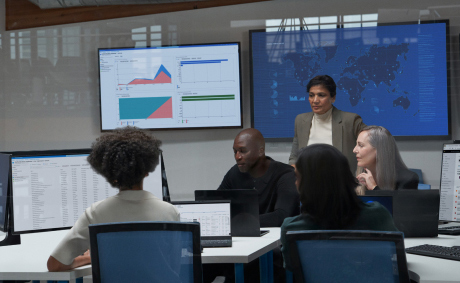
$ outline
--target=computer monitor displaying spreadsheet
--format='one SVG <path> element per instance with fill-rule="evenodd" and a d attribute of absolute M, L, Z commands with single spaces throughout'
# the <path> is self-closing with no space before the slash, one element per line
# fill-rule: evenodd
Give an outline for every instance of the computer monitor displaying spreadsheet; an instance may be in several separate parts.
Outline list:
<path fill-rule="evenodd" d="M 79 150 L 49 151 L 43 151 L 12 153 L 11 160 L 12 195 L 13 203 L 13 233 L 18 234 L 70 228 L 84 211 L 88 207 L 93 203 L 114 195 L 118 193 L 118 189 L 114 188 L 100 175 L 95 172 L 87 161 L 91 149 L 81 149 Z M 144 180 L 144 189 L 162 199 L 162 189 L 161 168 L 159 164 L 155 171 L 151 173 Z"/>
<path fill-rule="evenodd" d="M 460 144 L 444 144 L 443 146 L 442 159 L 440 193 L 440 197 L 439 220 L 446 221 L 456 221 L 460 222 L 460 207 L 458 202 L 460 193 Z"/>

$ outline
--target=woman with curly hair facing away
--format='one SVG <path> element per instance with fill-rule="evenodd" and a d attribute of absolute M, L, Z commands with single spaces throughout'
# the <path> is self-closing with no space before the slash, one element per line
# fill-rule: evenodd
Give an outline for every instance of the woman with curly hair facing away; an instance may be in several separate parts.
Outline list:
<path fill-rule="evenodd" d="M 356 230 L 398 231 L 388 210 L 377 202 L 363 203 L 356 194 L 355 189 L 358 185 L 356 178 L 352 174 L 346 157 L 335 147 L 325 144 L 313 144 L 302 150 L 296 163 L 296 185 L 299 192 L 302 205 L 300 215 L 286 218 L 281 227 L 281 239 L 285 268 L 292 271 L 286 233 L 290 231 L 303 230 L 339 230 L 343 229 Z"/>
<path fill-rule="evenodd" d="M 134 127 L 127 127 L 102 135 L 92 145 L 92 152 L 88 157 L 88 161 L 94 170 L 105 178 L 114 187 L 119 188 L 119 193 L 104 200 L 92 204 L 78 219 L 73 227 L 55 249 L 48 260 L 47 265 L 49 271 L 58 271 L 70 269 L 92 263 L 88 250 L 90 245 L 88 225 L 92 224 L 131 221 L 179 221 L 179 214 L 174 206 L 159 199 L 149 192 L 143 190 L 143 180 L 149 173 L 154 171 L 159 162 L 159 158 L 161 141 Z"/>

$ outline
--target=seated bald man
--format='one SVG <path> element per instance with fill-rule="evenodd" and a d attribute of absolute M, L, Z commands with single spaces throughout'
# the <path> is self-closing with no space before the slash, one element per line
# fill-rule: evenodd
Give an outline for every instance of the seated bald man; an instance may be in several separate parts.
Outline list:
<path fill-rule="evenodd" d="M 236 136 L 233 146 L 234 156 L 237 164 L 228 171 L 218 189 L 220 190 L 231 189 L 257 189 L 259 197 L 259 205 L 260 227 L 280 227 L 286 217 L 294 216 L 299 214 L 299 206 L 300 202 L 298 193 L 295 184 L 295 176 L 294 169 L 289 165 L 276 161 L 265 155 L 265 142 L 263 136 L 257 129 L 249 128 L 242 131 Z"/>

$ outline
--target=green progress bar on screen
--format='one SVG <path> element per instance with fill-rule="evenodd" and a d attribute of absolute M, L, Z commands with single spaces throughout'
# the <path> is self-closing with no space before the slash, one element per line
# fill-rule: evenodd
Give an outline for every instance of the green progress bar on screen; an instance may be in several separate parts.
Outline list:
<path fill-rule="evenodd" d="M 202 96 L 182 96 L 182 101 L 201 101 L 220 100 L 233 100 L 235 99 L 235 95 L 234 94 L 230 94 L 228 95 L 220 95 Z"/>

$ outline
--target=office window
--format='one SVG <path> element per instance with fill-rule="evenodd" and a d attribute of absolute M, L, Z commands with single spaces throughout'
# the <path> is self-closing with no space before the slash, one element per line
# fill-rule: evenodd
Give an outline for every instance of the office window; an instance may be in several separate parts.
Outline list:
<path fill-rule="evenodd" d="M 65 57 L 77 57 L 81 56 L 80 52 L 81 46 L 80 42 L 81 34 L 81 28 L 80 26 L 76 26 L 74 27 L 70 27 L 62 28 L 62 55 Z"/>
<path fill-rule="evenodd" d="M 311 17 L 278 19 L 268 19 L 265 21 L 266 31 L 270 32 L 277 31 L 303 30 L 332 29 L 339 27 L 349 28 L 358 27 L 377 26 L 378 13 L 374 13 L 372 14 L 340 15 L 332 16 Z"/>
<path fill-rule="evenodd" d="M 132 33 L 131 37 L 135 44 L 135 47 L 146 47 L 147 45 L 147 28 L 145 27 L 140 27 L 142 28 L 138 28 L 132 29 Z"/>
<path fill-rule="evenodd" d="M 19 54 L 19 58 L 22 59 L 30 59 L 31 57 L 31 40 L 30 35 L 31 35 L 30 31 L 21 31 L 23 32 L 18 32 L 18 40 Z"/>
<path fill-rule="evenodd" d="M 10 58 L 12 59 L 16 59 L 16 35 L 13 31 L 11 34 L 10 32 Z"/>
<path fill-rule="evenodd" d="M 178 44 L 177 27 L 176 25 L 169 25 L 168 30 L 168 37 L 169 45 L 176 45 Z"/>
<path fill-rule="evenodd" d="M 52 65 L 56 64 L 58 57 L 58 29 L 47 29 L 43 30 L 37 30 L 37 53 L 38 57 L 42 58 L 46 58 L 50 60 L 54 64 Z"/>
<path fill-rule="evenodd" d="M 161 25 L 156 25 L 154 26 L 150 26 L 150 46 L 160 46 L 162 45 L 161 36 Z"/>
<path fill-rule="evenodd" d="M 364 27 L 377 26 L 378 14 L 374 13 L 376 14 L 366 14 L 348 15 L 344 15 L 343 18 L 343 27 L 345 28 Z"/>

